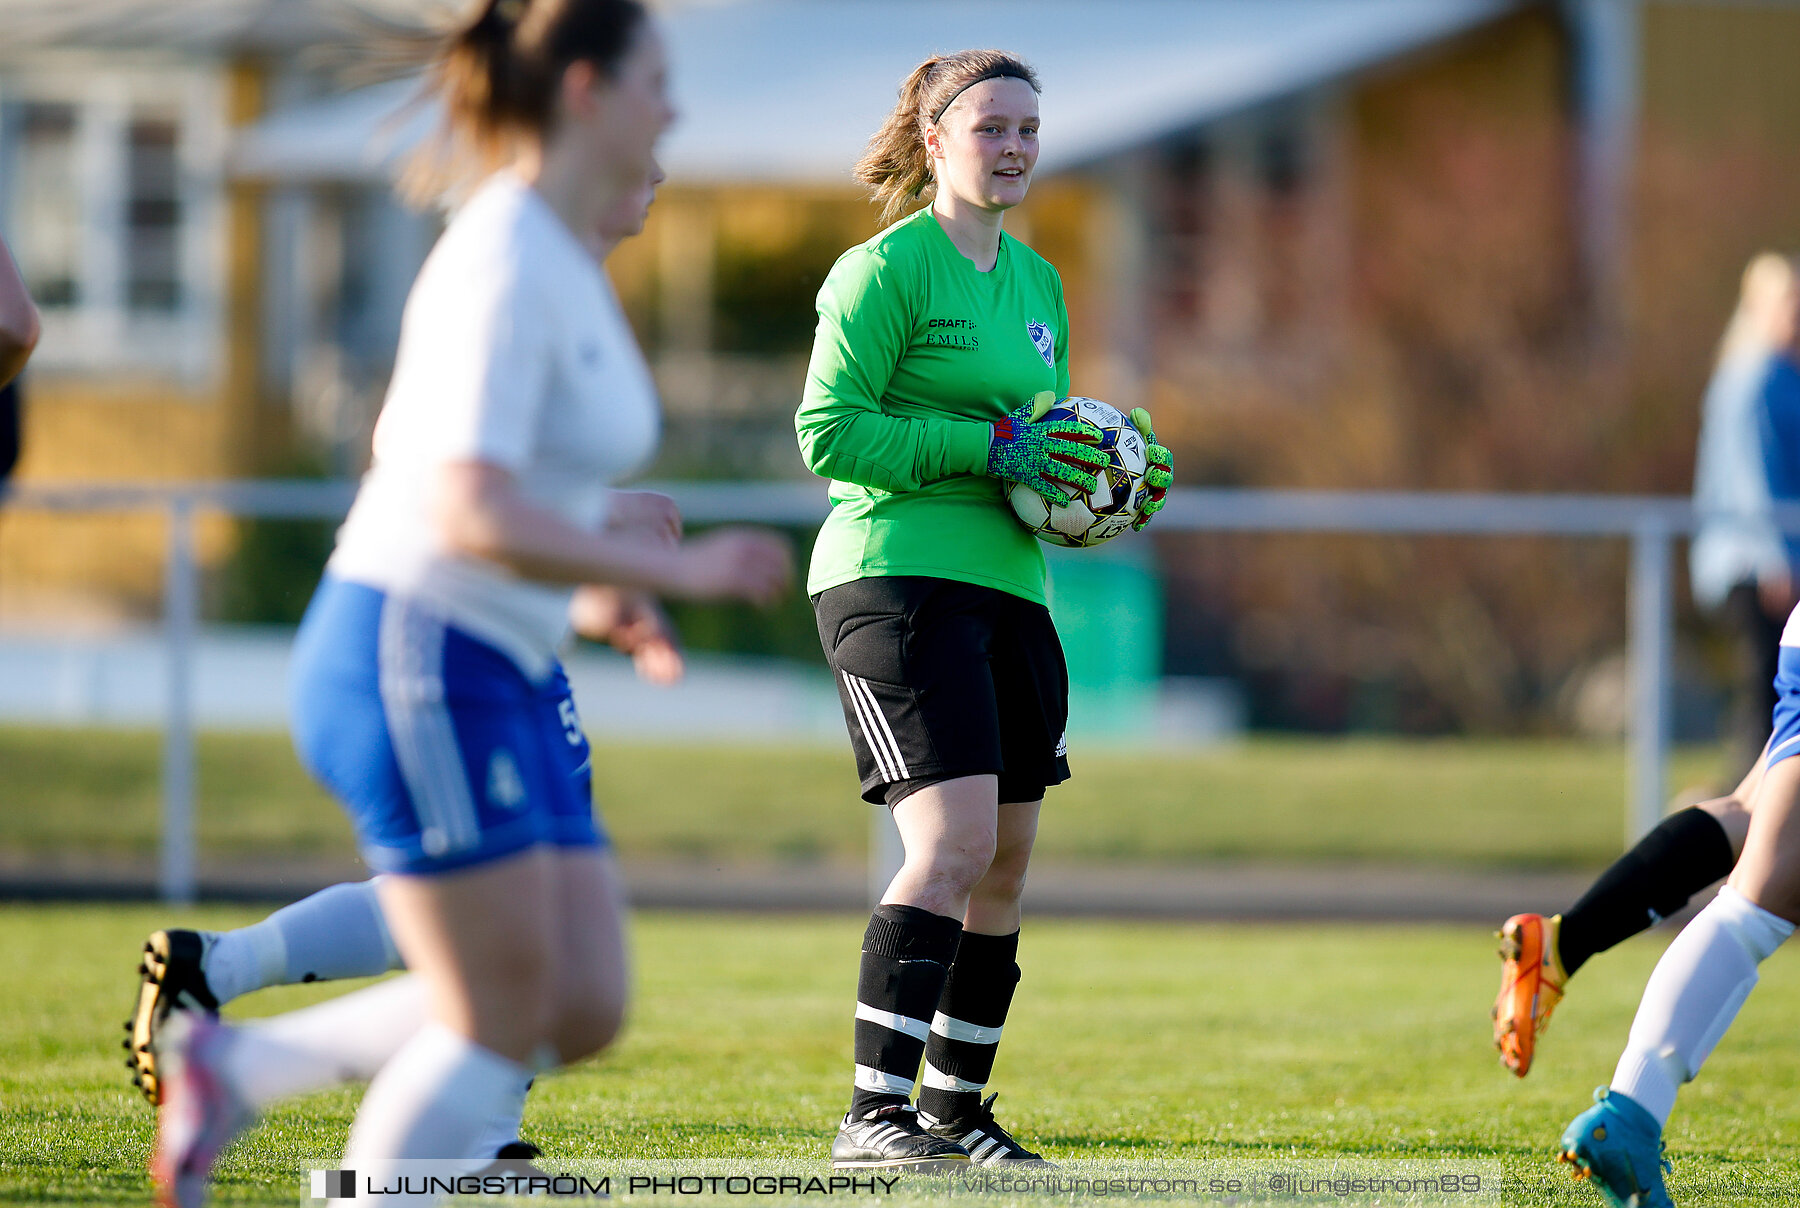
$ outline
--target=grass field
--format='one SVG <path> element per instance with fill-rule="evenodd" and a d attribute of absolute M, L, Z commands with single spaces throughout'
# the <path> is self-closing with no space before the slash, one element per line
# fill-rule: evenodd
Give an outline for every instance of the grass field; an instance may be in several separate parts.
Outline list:
<path fill-rule="evenodd" d="M 1184 861 L 1195 859 L 1406 860 L 1489 865 L 1589 867 L 1607 863 L 1619 851 L 1625 782 L 1623 751 L 1618 747 L 1557 740 L 1450 740 L 1255 738 L 1240 744 L 1184 754 L 1074 753 L 1074 779 L 1052 793 L 1037 851 L 1046 859 Z M 619 847 L 628 855 L 793 860 L 862 858 L 869 819 L 858 802 L 847 748 L 600 744 L 595 751 L 596 794 Z M 152 733 L 0 727 L 0 851 L 147 855 L 154 850 L 158 825 L 158 736 Z M 335 805 L 299 770 L 285 735 L 211 733 L 200 738 L 200 823 L 203 851 L 210 857 L 350 853 L 349 831 Z M 1716 774 L 1712 749 L 1680 752 L 1670 780 L 1684 786 Z"/>
<path fill-rule="evenodd" d="M 1021 956 L 1025 976 L 994 1077 L 1005 1118 L 1054 1157 L 1494 1157 L 1505 1165 L 1509 1204 L 1599 1206 L 1598 1195 L 1569 1181 L 1549 1156 L 1560 1128 L 1610 1073 L 1639 991 L 1664 937 L 1644 937 L 1599 958 L 1580 974 L 1526 1082 L 1505 1075 L 1488 1046 L 1486 1013 L 1498 966 L 1480 929 L 1154 925 L 1057 922 L 1027 926 Z M 528 1110 L 526 1133 L 564 1157 L 820 1156 L 846 1093 L 850 1003 L 861 918 L 647 915 L 636 921 L 637 999 L 628 1037 L 603 1059 L 541 1082 Z M 175 921 L 155 908 L 0 906 L 0 958 L 15 975 L 0 1023 L 0 1203 L 144 1204 L 151 1114 L 125 1080 L 115 1039 L 131 994 L 134 951 L 146 930 Z M 1800 1204 L 1800 1079 L 1793 1039 L 1800 1034 L 1800 960 L 1784 951 L 1765 965 L 1763 984 L 1671 1122 L 1672 1188 L 1681 1206 Z M 300 1164 L 339 1151 L 356 1096 L 350 1091 L 317 1095 L 276 1111 L 224 1164 L 219 1203 L 295 1204 Z M 231 1008 L 231 1015 L 275 1012 L 336 991 L 314 986 L 262 993 Z M 223 927 L 255 916 L 207 909 L 179 921 Z"/>

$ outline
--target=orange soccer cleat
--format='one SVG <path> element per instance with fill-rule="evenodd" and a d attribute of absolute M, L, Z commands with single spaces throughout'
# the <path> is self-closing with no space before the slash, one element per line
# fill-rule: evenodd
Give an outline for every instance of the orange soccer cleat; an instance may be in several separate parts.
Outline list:
<path fill-rule="evenodd" d="M 1536 1038 L 1561 998 L 1567 978 L 1556 947 L 1561 916 L 1548 917 L 1537 914 L 1518 914 L 1507 920 L 1498 934 L 1503 970 L 1502 984 L 1493 1009 L 1494 1043 L 1504 1064 L 1519 1078 L 1528 1074 L 1533 1058 Z"/>

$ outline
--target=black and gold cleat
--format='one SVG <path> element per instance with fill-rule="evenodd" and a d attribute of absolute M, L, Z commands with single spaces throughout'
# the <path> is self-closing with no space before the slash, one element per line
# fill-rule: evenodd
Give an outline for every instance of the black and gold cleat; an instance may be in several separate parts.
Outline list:
<path fill-rule="evenodd" d="M 197 1010 L 216 1017 L 220 1005 L 207 983 L 202 962 L 210 937 L 205 933 L 181 928 L 155 932 L 145 941 L 143 959 L 139 966 L 140 988 L 134 1016 L 125 1024 L 127 1065 L 133 1072 L 133 1082 L 153 1106 L 161 1105 L 162 1095 L 155 1049 L 157 1034 L 174 1009 Z"/>

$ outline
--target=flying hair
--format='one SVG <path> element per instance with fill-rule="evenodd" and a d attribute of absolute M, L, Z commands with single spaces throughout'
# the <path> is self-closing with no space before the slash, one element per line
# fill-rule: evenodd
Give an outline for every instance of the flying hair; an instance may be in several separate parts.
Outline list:
<path fill-rule="evenodd" d="M 913 69 L 899 88 L 898 103 L 872 138 L 853 170 L 854 178 L 870 189 L 871 197 L 882 205 L 881 221 L 888 224 L 898 218 L 912 200 L 929 200 L 936 188 L 924 139 L 924 125 L 937 122 L 963 92 L 983 80 L 1007 77 L 1020 79 L 1042 92 L 1034 69 L 1017 57 L 1001 51 L 977 49 L 928 58 Z"/>

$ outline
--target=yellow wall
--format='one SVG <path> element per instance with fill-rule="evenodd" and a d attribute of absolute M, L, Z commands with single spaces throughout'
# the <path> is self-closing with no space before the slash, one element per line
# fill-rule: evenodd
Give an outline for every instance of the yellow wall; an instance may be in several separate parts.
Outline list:
<path fill-rule="evenodd" d="M 229 408 L 220 400 L 167 389 L 50 379 L 29 381 L 18 483 L 193 480 L 229 477 L 236 473 L 226 439 Z M 157 611 L 165 546 L 162 518 L 143 514 L 56 514 L 12 507 L 0 517 L 0 621 L 152 615 Z M 203 525 L 201 553 L 208 565 L 215 564 L 232 548 L 229 527 L 220 521 Z"/>

